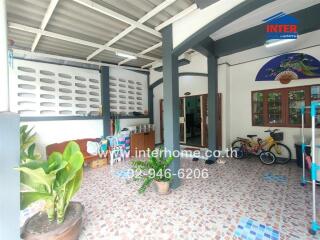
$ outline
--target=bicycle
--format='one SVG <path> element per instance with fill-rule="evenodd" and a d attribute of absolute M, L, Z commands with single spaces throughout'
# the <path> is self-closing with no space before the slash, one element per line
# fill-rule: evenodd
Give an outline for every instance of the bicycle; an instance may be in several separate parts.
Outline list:
<path fill-rule="evenodd" d="M 268 164 L 272 164 L 276 162 L 280 164 L 284 164 L 288 163 L 291 159 L 292 154 L 289 148 L 284 144 L 279 141 L 283 141 L 283 132 L 279 132 L 278 133 L 279 129 L 275 129 L 273 130 L 269 130 L 263 131 L 269 133 L 269 136 L 264 139 L 258 138 L 257 135 L 247 135 L 248 138 L 242 138 L 238 137 L 235 141 L 232 142 L 232 149 L 235 149 L 239 155 L 239 156 L 235 158 L 243 158 L 251 154 L 258 156 L 263 163 Z M 264 157 L 268 155 L 269 159 L 265 160 L 261 159 L 261 156 Z M 267 152 L 272 153 L 276 158 L 273 162 L 273 156 Z M 261 153 L 265 153 L 262 156 Z"/>

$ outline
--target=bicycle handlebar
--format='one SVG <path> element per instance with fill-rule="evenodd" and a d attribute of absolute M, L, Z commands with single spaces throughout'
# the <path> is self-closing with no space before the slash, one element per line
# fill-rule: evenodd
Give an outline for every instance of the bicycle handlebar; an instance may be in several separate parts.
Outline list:
<path fill-rule="evenodd" d="M 264 132 L 268 133 L 266 132 L 272 133 L 274 133 L 280 130 L 278 129 L 276 129 L 272 130 L 271 129 L 264 131 Z"/>

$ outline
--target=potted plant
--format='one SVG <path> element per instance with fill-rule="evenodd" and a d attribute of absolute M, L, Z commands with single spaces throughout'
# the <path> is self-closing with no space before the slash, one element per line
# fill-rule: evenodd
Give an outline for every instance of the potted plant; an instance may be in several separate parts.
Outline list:
<path fill-rule="evenodd" d="M 21 174 L 21 209 L 24 209 L 32 203 L 41 200 L 45 200 L 45 208 L 46 212 L 39 212 L 27 220 L 22 228 L 21 237 L 28 240 L 73 240 L 78 239 L 81 231 L 83 207 L 80 203 L 70 201 L 74 195 L 79 189 L 82 181 L 83 173 L 83 167 L 84 159 L 77 142 L 69 142 L 64 150 L 63 154 L 56 152 L 52 153 L 46 161 L 33 160 L 21 165 L 18 169 Z"/>
<path fill-rule="evenodd" d="M 171 155 L 165 159 L 161 153 L 158 157 L 152 156 L 155 154 L 151 154 L 150 158 L 146 161 L 136 160 L 132 161 L 133 170 L 138 173 L 135 179 L 143 180 L 143 183 L 138 192 L 143 194 L 153 181 L 155 183 L 158 194 L 169 194 L 169 187 L 171 179 L 172 179 L 172 175 L 168 167 L 174 159 Z"/>

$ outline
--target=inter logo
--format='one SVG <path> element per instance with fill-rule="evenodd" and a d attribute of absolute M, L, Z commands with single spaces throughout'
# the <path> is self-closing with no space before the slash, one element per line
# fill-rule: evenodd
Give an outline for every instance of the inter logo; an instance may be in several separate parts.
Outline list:
<path fill-rule="evenodd" d="M 297 19 L 282 12 L 280 12 L 268 18 L 263 20 L 266 24 L 267 41 L 268 40 L 273 40 L 292 39 L 297 39 L 298 35 L 298 21 Z"/>

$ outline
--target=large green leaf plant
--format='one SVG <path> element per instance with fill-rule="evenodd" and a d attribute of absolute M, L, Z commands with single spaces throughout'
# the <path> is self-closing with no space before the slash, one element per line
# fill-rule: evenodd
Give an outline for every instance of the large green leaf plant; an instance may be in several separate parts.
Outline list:
<path fill-rule="evenodd" d="M 144 193 L 149 186 L 150 186 L 153 181 L 163 182 L 167 182 L 172 180 L 172 175 L 170 171 L 168 171 L 168 168 L 174 159 L 172 156 L 166 157 L 164 157 L 164 153 L 163 155 L 161 148 L 158 152 L 153 152 L 147 161 L 141 160 L 135 160 L 131 162 L 132 166 L 132 169 L 139 174 L 135 176 L 135 180 L 141 180 L 143 181 L 142 185 L 139 189 L 139 193 Z"/>
<path fill-rule="evenodd" d="M 33 133 L 33 128 L 28 129 L 28 126 L 26 125 L 22 125 L 20 128 L 20 161 L 22 164 L 26 163 L 31 160 L 38 160 L 40 159 L 40 155 L 35 153 L 36 143 L 35 144 L 36 138 L 36 133 Z"/>
<path fill-rule="evenodd" d="M 32 203 L 41 200 L 45 200 L 47 213 L 49 221 L 54 221 L 56 218 L 58 223 L 62 223 L 64 220 L 65 214 L 70 201 L 74 195 L 80 188 L 83 176 L 83 167 L 84 159 L 78 144 L 72 141 L 67 144 L 63 154 L 54 151 L 49 157 L 47 161 L 42 161 L 36 160 L 21 164 L 19 168 L 16 169 L 20 171 L 21 190 L 21 209 L 24 209 Z"/>

